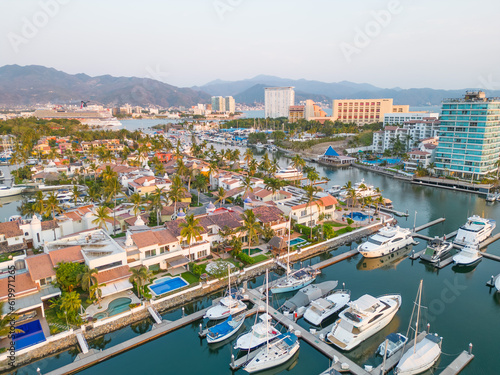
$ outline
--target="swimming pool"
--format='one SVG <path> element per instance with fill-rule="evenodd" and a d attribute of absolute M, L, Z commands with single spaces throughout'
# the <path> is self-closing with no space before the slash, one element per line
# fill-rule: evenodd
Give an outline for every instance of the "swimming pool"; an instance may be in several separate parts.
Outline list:
<path fill-rule="evenodd" d="M 400 163 L 402 159 L 400 158 L 381 158 L 383 159 L 373 160 L 363 160 L 363 163 L 374 165 L 380 164 L 385 161 L 388 163 L 386 164 L 396 164 Z"/>
<path fill-rule="evenodd" d="M 289 241 L 290 246 L 292 246 L 302 243 L 306 242 L 305 240 L 299 237 L 296 238 Z"/>
<path fill-rule="evenodd" d="M 20 350 L 27 347 L 37 344 L 46 340 L 39 320 L 35 320 L 15 327 L 23 331 L 22 333 L 18 333 L 13 335 L 13 340 L 16 350 Z"/>
<path fill-rule="evenodd" d="M 153 284 L 148 286 L 148 287 L 153 294 L 157 296 L 183 287 L 189 285 L 183 278 L 178 276 L 173 278 L 168 276 L 155 280 Z"/>
<path fill-rule="evenodd" d="M 351 213 L 343 216 L 349 218 L 350 218 L 355 221 L 363 221 L 369 218 L 370 218 L 370 216 L 362 213 L 360 212 L 353 212 Z"/>
<path fill-rule="evenodd" d="M 109 303 L 108 308 L 104 311 L 93 315 L 93 319 L 100 319 L 112 316 L 126 311 L 130 309 L 130 307 L 129 306 L 132 300 L 129 298 L 125 297 L 121 297 L 114 300 Z"/>

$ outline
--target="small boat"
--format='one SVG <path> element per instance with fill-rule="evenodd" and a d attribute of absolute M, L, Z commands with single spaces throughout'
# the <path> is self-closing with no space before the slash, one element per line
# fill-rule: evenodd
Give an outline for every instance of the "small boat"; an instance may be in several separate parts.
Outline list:
<path fill-rule="evenodd" d="M 275 177 L 281 179 L 288 179 L 292 178 L 295 179 L 299 179 L 303 177 L 303 174 L 297 169 L 291 166 L 286 167 L 288 168 L 282 169 L 281 169 L 275 173 Z"/>
<path fill-rule="evenodd" d="M 477 215 L 473 215 L 467 219 L 467 223 L 460 227 L 455 238 L 454 243 L 465 246 L 468 243 L 480 243 L 485 240 L 489 237 L 496 226 L 496 222 L 495 220 L 483 218 Z"/>
<path fill-rule="evenodd" d="M 319 274 L 319 270 L 314 269 L 311 267 L 307 267 L 291 272 L 287 272 L 287 275 L 280 280 L 271 288 L 271 292 L 274 294 L 289 292 L 298 290 L 310 284 L 315 280 L 317 275 Z"/>
<path fill-rule="evenodd" d="M 481 261 L 483 256 L 479 250 L 479 246 L 476 244 L 467 244 L 460 252 L 453 257 L 453 260 L 456 266 L 470 266 L 475 264 Z"/>
<path fill-rule="evenodd" d="M 261 348 L 254 358 L 243 368 L 247 373 L 252 373 L 264 370 L 278 366 L 286 362 L 292 358 L 299 349 L 300 347 L 299 341 L 296 335 L 292 333 L 280 334 L 273 342 L 268 343 L 265 347 Z"/>
<path fill-rule="evenodd" d="M 17 195 L 22 193 L 24 189 L 23 187 L 14 187 L 4 186 L 0 186 L 0 197 L 7 197 Z"/>
<path fill-rule="evenodd" d="M 401 306 L 402 298 L 400 294 L 387 295 L 376 298 L 370 295 L 366 294 L 355 301 L 351 301 L 348 308 L 342 311 L 339 315 L 340 319 L 335 322 L 330 332 L 327 336 L 328 341 L 343 350 L 348 351 L 353 349 L 365 340 L 381 330 L 389 324 Z"/>
<path fill-rule="evenodd" d="M 264 145 L 262 143 L 258 142 L 255 146 L 258 150 L 260 150 L 264 149 Z"/>
<path fill-rule="evenodd" d="M 419 374 L 431 368 L 436 363 L 440 356 L 441 352 L 442 338 L 438 337 L 438 335 L 427 334 L 423 340 L 417 343 L 420 314 L 422 289 L 423 281 L 421 280 L 415 303 L 417 306 L 417 314 L 416 323 L 414 331 L 415 338 L 414 341 L 414 346 L 405 352 L 399 361 L 393 374 L 402 375 L 414 375 Z M 410 320 L 410 327 L 411 329 L 413 315 L 414 311 Z"/>
<path fill-rule="evenodd" d="M 320 326 L 323 321 L 337 312 L 345 306 L 350 300 L 350 291 L 346 290 L 338 290 L 324 298 L 320 298 L 312 301 L 307 309 L 304 314 L 304 319 L 316 326 Z"/>
<path fill-rule="evenodd" d="M 420 255 L 420 259 L 432 263 L 436 263 L 448 257 L 452 248 L 453 248 L 453 243 L 443 240 L 438 237 L 436 237 L 430 241 L 424 253 Z"/>
<path fill-rule="evenodd" d="M 314 300 L 325 296 L 333 291 L 337 287 L 338 283 L 337 281 L 326 281 L 315 285 L 311 284 L 301 289 L 297 292 L 295 296 L 287 300 L 282 307 L 283 311 L 290 313 L 294 313 L 296 312 L 298 316 L 302 316 L 306 310 L 306 306 L 310 304 Z"/>
<path fill-rule="evenodd" d="M 208 328 L 207 341 L 209 344 L 223 341 L 229 338 L 237 332 L 243 324 L 245 319 L 245 314 L 242 314 L 234 317 L 231 314 L 226 320 L 218 324 Z"/>
<path fill-rule="evenodd" d="M 269 324 L 267 320 L 271 321 L 272 317 L 268 314 L 261 314 L 258 318 L 262 321 L 252 326 L 250 331 L 238 337 L 234 349 L 245 350 L 252 350 L 257 348 L 264 344 L 268 341 L 274 340 L 280 333 L 276 328 Z"/>
<path fill-rule="evenodd" d="M 328 189 L 328 193 L 333 196 L 337 196 L 343 189 L 340 185 L 333 185 Z"/>
<path fill-rule="evenodd" d="M 368 238 L 366 242 L 358 246 L 358 250 L 365 258 L 374 258 L 383 256 L 389 254 L 414 243 L 414 240 L 412 236 L 412 232 L 408 229 L 397 226 L 393 227 L 393 226 L 388 225 L 383 227 L 376 233 Z"/>
<path fill-rule="evenodd" d="M 489 202 L 493 202 L 497 200 L 497 195 L 492 193 L 488 193 L 486 197 L 486 201 Z"/>
<path fill-rule="evenodd" d="M 495 281 L 495 287 L 497 290 L 497 292 L 500 292 L 500 277 L 497 277 Z"/>
<path fill-rule="evenodd" d="M 404 346 L 408 339 L 407 337 L 399 333 L 392 333 L 387 336 L 385 341 L 380 344 L 377 350 L 377 354 L 383 357 L 385 354 L 387 359 L 388 358 L 398 351 Z M 387 351 L 386 348 L 386 341 L 387 343 Z"/>
<path fill-rule="evenodd" d="M 246 309 L 247 309 L 247 305 L 237 298 L 237 293 L 234 293 L 231 288 L 230 272 L 230 268 L 228 265 L 228 295 L 220 300 L 219 303 L 207 310 L 207 311 L 203 318 L 207 318 L 210 320 L 218 320 L 226 318 L 232 314 L 236 314 Z"/>

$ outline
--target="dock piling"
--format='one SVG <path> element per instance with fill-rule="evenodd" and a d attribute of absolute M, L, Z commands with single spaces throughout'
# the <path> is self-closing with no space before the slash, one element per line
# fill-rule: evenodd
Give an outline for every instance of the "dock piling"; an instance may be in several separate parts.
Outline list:
<path fill-rule="evenodd" d="M 200 323 L 199 326 L 199 334 L 201 335 L 203 331 L 202 327 L 202 323 Z"/>
<path fill-rule="evenodd" d="M 469 345 L 469 355 L 472 355 L 472 351 L 473 345 L 471 342 Z"/>

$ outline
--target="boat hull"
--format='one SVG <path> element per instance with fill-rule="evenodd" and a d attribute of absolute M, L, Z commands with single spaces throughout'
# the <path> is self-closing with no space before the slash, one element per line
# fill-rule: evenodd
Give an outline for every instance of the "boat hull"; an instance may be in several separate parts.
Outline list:
<path fill-rule="evenodd" d="M 204 318 L 208 318 L 210 320 L 220 320 L 225 319 L 232 314 L 236 314 L 247 309 L 247 305 L 240 301 L 237 305 L 230 308 L 226 306 L 217 305 L 208 310 L 204 316 Z"/>
<path fill-rule="evenodd" d="M 299 283 L 293 285 L 279 286 L 278 286 L 271 288 L 271 293 L 276 294 L 290 292 L 298 290 L 312 283 L 315 279 L 316 278 L 311 278 L 308 280 L 306 280 Z"/>
<path fill-rule="evenodd" d="M 297 353 L 299 349 L 299 345 L 294 345 L 289 352 L 282 356 L 272 361 L 268 361 L 257 363 L 253 366 L 252 361 L 243 369 L 249 373 L 255 373 L 261 371 L 279 366 L 287 362 Z M 262 351 L 266 350 L 266 348 L 263 348 Z"/>
<path fill-rule="evenodd" d="M 12 187 L 14 188 L 4 189 L 0 189 L 0 197 L 6 197 L 13 196 L 21 194 L 24 189 L 22 188 Z"/>
<path fill-rule="evenodd" d="M 207 342 L 210 344 L 217 343 L 225 340 L 231 337 L 235 334 L 236 334 L 243 324 L 245 320 L 243 315 L 238 322 L 236 319 L 232 321 L 236 323 L 231 331 L 223 335 L 219 335 L 215 337 L 213 337 L 209 334 L 207 334 Z"/>
<path fill-rule="evenodd" d="M 411 236 L 410 238 L 401 241 L 397 244 L 395 244 L 388 246 L 381 247 L 380 249 L 374 250 L 363 250 L 362 248 L 363 244 L 358 246 L 358 251 L 366 258 L 376 258 L 384 256 L 390 254 L 408 246 L 412 245 L 414 240 Z"/>

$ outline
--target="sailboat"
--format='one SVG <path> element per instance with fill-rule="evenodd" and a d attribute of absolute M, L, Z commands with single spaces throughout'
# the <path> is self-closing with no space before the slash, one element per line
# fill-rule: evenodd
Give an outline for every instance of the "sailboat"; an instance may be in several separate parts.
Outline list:
<path fill-rule="evenodd" d="M 422 373 L 432 367 L 440 357 L 442 340 L 437 334 L 427 334 L 423 340 L 417 343 L 420 314 L 423 281 L 421 279 L 415 303 L 418 301 L 417 319 L 416 322 L 414 344 L 413 348 L 404 353 L 397 366 L 394 373 L 398 375 L 413 375 Z M 411 328 L 411 321 L 409 329 Z"/>
<path fill-rule="evenodd" d="M 304 268 L 291 272 L 289 264 L 290 243 L 291 225 L 291 214 L 290 216 L 289 223 L 287 256 L 286 273 L 286 277 L 278 281 L 271 289 L 272 294 L 283 293 L 293 291 L 300 289 L 312 283 L 320 272 L 319 270 L 316 270 L 311 267 Z"/>
<path fill-rule="evenodd" d="M 209 328 L 208 327 L 207 340 L 208 343 L 215 343 L 223 341 L 229 338 L 235 334 L 240 328 L 243 324 L 245 319 L 245 315 L 243 314 L 235 316 L 232 315 L 231 304 L 229 307 L 229 315 L 227 319 L 220 323 Z M 229 289 L 231 292 L 230 283 L 230 268 L 228 265 Z"/>
<path fill-rule="evenodd" d="M 254 357 L 243 369 L 249 373 L 252 373 L 264 370 L 281 365 L 291 359 L 299 349 L 300 345 L 297 336 L 291 332 L 277 336 L 273 342 L 270 342 L 269 335 L 266 333 L 266 342 L 265 347 L 261 348 Z M 268 270 L 266 270 L 266 290 L 268 290 Z M 269 314 L 269 305 L 267 302 L 266 307 L 266 314 Z M 269 320 L 266 320 L 267 327 L 266 332 L 268 332 Z"/>
<path fill-rule="evenodd" d="M 247 305 L 240 300 L 234 297 L 231 289 L 230 276 L 230 269 L 228 265 L 229 279 L 229 284 L 228 295 L 220 300 L 218 304 L 208 309 L 204 317 L 213 320 L 220 320 L 226 318 L 232 314 L 236 314 L 246 309 L 247 309 Z"/>

